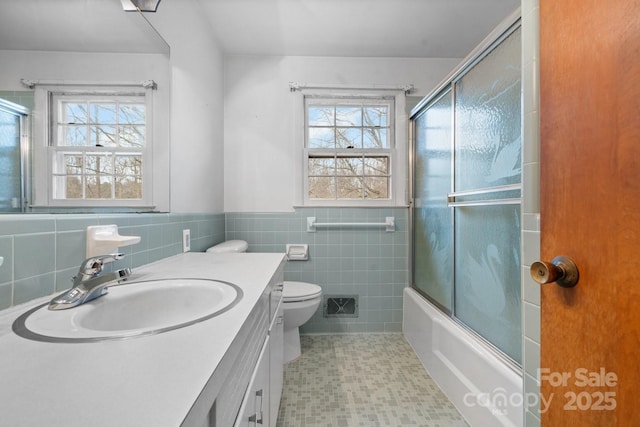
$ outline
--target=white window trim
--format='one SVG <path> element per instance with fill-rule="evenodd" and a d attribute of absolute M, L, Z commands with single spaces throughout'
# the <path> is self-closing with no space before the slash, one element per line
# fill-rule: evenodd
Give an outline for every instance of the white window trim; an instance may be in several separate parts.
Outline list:
<path fill-rule="evenodd" d="M 301 177 L 295 183 L 294 207 L 408 207 L 408 116 L 406 110 L 406 96 L 404 91 L 400 89 L 391 93 L 388 89 L 383 91 L 369 90 L 302 89 L 292 94 L 295 129 L 294 134 L 296 149 L 300 154 L 300 161 L 295 163 L 294 168 L 295 176 Z M 358 200 L 317 200 L 308 198 L 308 166 L 307 155 L 315 150 L 306 148 L 306 112 L 305 97 L 334 98 L 346 97 L 361 98 L 371 97 L 378 98 L 389 97 L 390 95 L 394 97 L 394 126 L 391 146 L 388 150 L 391 161 L 390 167 L 391 175 L 391 198 L 383 200 L 376 199 Z"/>
<path fill-rule="evenodd" d="M 35 87 L 35 111 L 34 154 L 33 207 L 88 208 L 132 208 L 150 210 L 155 209 L 153 197 L 154 193 L 153 183 L 154 173 L 153 161 L 154 157 L 153 116 L 153 87 L 109 86 L 96 87 L 88 84 L 84 85 L 39 85 Z M 104 200 L 54 199 L 53 194 L 53 185 L 52 180 L 53 164 L 51 151 L 60 149 L 50 146 L 51 118 L 53 113 L 50 100 L 53 93 L 90 95 L 109 94 L 113 95 L 144 94 L 146 107 L 145 135 L 146 139 L 145 147 L 139 151 L 143 152 L 144 163 L 143 170 L 143 198 L 132 200 Z"/>

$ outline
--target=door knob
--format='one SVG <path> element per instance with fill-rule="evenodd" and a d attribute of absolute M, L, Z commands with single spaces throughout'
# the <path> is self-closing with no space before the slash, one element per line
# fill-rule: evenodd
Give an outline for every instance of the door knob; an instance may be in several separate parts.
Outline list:
<path fill-rule="evenodd" d="M 530 268 L 530 274 L 533 280 L 540 284 L 544 284 L 556 282 L 559 286 L 567 288 L 573 287 L 578 283 L 579 277 L 579 272 L 577 266 L 570 258 L 563 256 L 554 257 L 551 262 L 539 261 L 533 263 Z"/>

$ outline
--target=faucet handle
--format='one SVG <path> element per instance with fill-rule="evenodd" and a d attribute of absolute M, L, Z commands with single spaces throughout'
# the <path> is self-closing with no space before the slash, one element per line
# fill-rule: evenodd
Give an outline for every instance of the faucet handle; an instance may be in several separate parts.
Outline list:
<path fill-rule="evenodd" d="M 122 259 L 125 255 L 121 253 L 113 253 L 115 254 L 102 255 L 91 257 L 84 260 L 80 267 L 79 273 L 87 275 L 95 276 L 101 273 L 102 269 L 104 265 Z"/>

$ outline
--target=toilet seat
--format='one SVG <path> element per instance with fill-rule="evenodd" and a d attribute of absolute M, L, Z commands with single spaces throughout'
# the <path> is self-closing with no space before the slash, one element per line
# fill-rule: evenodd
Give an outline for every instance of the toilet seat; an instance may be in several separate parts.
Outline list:
<path fill-rule="evenodd" d="M 283 288 L 283 302 L 296 302 L 305 301 L 317 298 L 321 296 L 322 290 L 320 286 L 311 283 L 291 281 L 285 281 Z"/>

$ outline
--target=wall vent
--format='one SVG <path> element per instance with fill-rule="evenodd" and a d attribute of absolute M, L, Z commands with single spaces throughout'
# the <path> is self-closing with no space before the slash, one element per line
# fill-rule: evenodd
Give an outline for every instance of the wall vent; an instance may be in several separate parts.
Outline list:
<path fill-rule="evenodd" d="M 358 317 L 358 295 L 329 295 L 325 296 L 323 313 L 325 318 L 345 317 L 350 318 L 354 318 Z"/>

